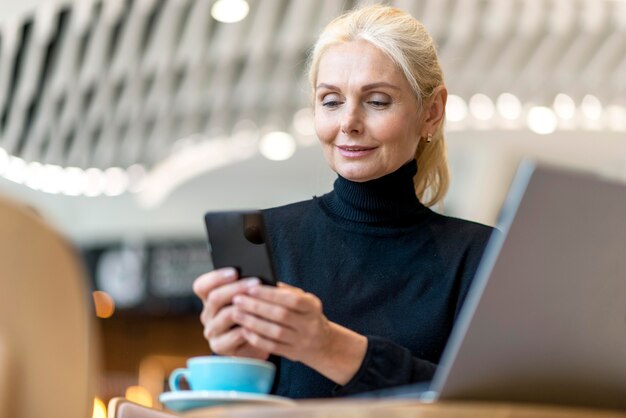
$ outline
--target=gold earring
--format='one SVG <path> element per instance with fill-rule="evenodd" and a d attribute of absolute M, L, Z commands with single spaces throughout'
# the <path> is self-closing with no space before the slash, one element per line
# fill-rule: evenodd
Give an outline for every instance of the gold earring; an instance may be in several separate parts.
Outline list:
<path fill-rule="evenodd" d="M 432 133 L 428 133 L 427 136 L 426 141 L 427 143 L 431 143 L 432 141 L 433 134 Z"/>

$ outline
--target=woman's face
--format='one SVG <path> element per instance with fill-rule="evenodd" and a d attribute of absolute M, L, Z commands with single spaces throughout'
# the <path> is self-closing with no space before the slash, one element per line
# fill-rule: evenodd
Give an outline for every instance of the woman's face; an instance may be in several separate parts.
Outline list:
<path fill-rule="evenodd" d="M 331 168 L 341 176 L 352 181 L 362 182 L 378 178 L 393 172 L 414 158 L 417 146 L 421 136 L 421 125 L 417 102 L 410 85 L 399 68 L 381 51 L 366 41 L 355 41 L 330 47 L 320 59 L 315 90 L 315 127 L 327 161 Z"/>

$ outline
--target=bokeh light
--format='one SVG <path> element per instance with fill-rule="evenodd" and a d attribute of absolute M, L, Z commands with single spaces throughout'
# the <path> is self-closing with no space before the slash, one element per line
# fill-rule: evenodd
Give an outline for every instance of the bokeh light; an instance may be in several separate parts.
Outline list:
<path fill-rule="evenodd" d="M 18 157 L 10 156 L 8 162 L 6 170 L 4 174 L 5 178 L 12 181 L 16 183 L 22 184 L 26 180 L 27 170 L 27 166 L 24 160 Z"/>
<path fill-rule="evenodd" d="M 495 108 L 493 102 L 487 95 L 479 93 L 474 95 L 470 98 L 469 105 L 469 109 L 471 114 L 477 119 L 483 121 L 488 121 L 494 116 L 495 112 Z"/>
<path fill-rule="evenodd" d="M 131 386 L 126 389 L 125 398 L 131 401 L 144 406 L 149 407 L 153 407 L 153 402 L 152 397 L 149 391 L 145 388 L 141 386 Z"/>
<path fill-rule="evenodd" d="M 66 167 L 65 172 L 65 183 L 62 187 L 62 193 L 69 196 L 76 196 L 81 195 L 84 191 L 86 187 L 87 183 L 87 179 L 85 173 L 81 168 L 75 167 Z"/>
<path fill-rule="evenodd" d="M 104 403 L 101 399 L 97 398 L 94 399 L 94 404 L 92 418 L 107 418 L 107 409 Z"/>
<path fill-rule="evenodd" d="M 60 193 L 62 186 L 65 182 L 65 171 L 61 166 L 49 164 L 44 164 L 43 171 L 41 181 L 41 185 L 40 190 L 47 193 L 56 194 Z"/>
<path fill-rule="evenodd" d="M 27 165 L 27 171 L 26 178 L 24 184 L 28 187 L 34 190 L 39 190 L 42 184 L 43 170 L 43 165 L 38 162 L 32 162 Z"/>
<path fill-rule="evenodd" d="M 558 123 L 556 116 L 553 110 L 547 107 L 537 106 L 530 109 L 527 119 L 527 123 L 530 130 L 539 134 L 548 134 L 552 133 L 556 130 Z"/>
<path fill-rule="evenodd" d="M 295 153 L 296 147 L 295 139 L 288 133 L 280 131 L 274 131 L 267 134 L 262 137 L 259 145 L 261 154 L 267 158 L 274 161 L 280 161 L 288 159 Z"/>
<path fill-rule="evenodd" d="M 565 94 L 561 93 L 554 98 L 553 107 L 555 112 L 558 117 L 564 120 L 570 120 L 574 118 L 576 110 L 575 102 L 571 97 Z"/>
<path fill-rule="evenodd" d="M 514 95 L 510 93 L 504 93 L 498 96 L 496 103 L 496 107 L 500 115 L 505 119 L 510 120 L 514 120 L 518 119 L 521 115 L 522 111 L 522 105 L 519 99 Z"/>
<path fill-rule="evenodd" d="M 611 105 L 606 108 L 608 118 L 607 122 L 610 129 L 616 131 L 626 131 L 626 108 L 619 106 L 615 105 Z"/>
<path fill-rule="evenodd" d="M 120 195 L 126 191 L 129 185 L 129 180 L 128 175 L 124 169 L 117 167 L 111 167 L 106 169 L 104 173 L 105 179 L 105 183 L 104 194 L 108 196 L 115 196 Z"/>
<path fill-rule="evenodd" d="M 8 166 L 9 162 L 9 156 L 6 151 L 2 148 L 0 146 L 0 174 L 4 173 Z"/>
<path fill-rule="evenodd" d="M 103 319 L 110 318 L 114 314 L 115 310 L 115 303 L 113 299 L 110 295 L 103 291 L 94 291 L 92 294 L 94 302 L 96 312 L 96 316 Z"/>
<path fill-rule="evenodd" d="M 94 168 L 90 168 L 85 171 L 86 179 L 86 185 L 84 193 L 87 196 L 93 197 L 101 195 L 103 193 L 106 186 L 106 181 L 105 177 L 103 173 L 100 169 Z"/>
<path fill-rule="evenodd" d="M 594 121 L 599 120 L 602 114 L 602 105 L 599 99 L 593 95 L 587 94 L 589 95 L 585 95 L 581 103 L 581 110 L 584 115 L 589 119 Z"/>
<path fill-rule="evenodd" d="M 212 17 L 218 21 L 225 23 L 233 23 L 241 21 L 249 14 L 249 6 L 246 0 L 218 0 L 212 5 L 211 12 Z"/>
<path fill-rule="evenodd" d="M 447 100 L 446 109 L 446 119 L 451 122 L 461 122 L 466 118 L 468 113 L 468 109 L 466 104 L 464 100 L 460 96 L 454 95 L 449 95 Z"/>
<path fill-rule="evenodd" d="M 315 135 L 314 116 L 313 110 L 307 107 L 299 110 L 294 114 L 293 121 L 293 125 L 296 132 L 302 135 L 309 136 Z"/>

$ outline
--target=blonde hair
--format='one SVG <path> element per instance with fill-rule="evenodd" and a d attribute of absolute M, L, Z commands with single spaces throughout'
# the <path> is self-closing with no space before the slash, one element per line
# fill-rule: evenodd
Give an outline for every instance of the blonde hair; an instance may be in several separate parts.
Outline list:
<path fill-rule="evenodd" d="M 402 71 L 413 90 L 420 109 L 425 109 L 436 87 L 444 84 L 443 74 L 433 40 L 421 23 L 408 14 L 396 8 L 380 5 L 374 5 L 355 9 L 336 18 L 327 25 L 320 35 L 309 57 L 309 82 L 314 91 L 316 85 L 320 58 L 329 47 L 342 43 L 360 40 L 367 41 L 387 54 Z M 433 135 L 431 143 L 420 140 L 415 156 L 418 164 L 418 172 L 414 179 L 416 195 L 428 206 L 432 206 L 443 199 L 449 184 L 449 173 L 442 121 Z"/>

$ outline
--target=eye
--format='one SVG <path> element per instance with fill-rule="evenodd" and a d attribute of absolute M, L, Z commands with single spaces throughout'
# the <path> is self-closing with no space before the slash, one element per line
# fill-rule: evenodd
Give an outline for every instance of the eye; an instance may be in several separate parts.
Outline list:
<path fill-rule="evenodd" d="M 367 103 L 371 106 L 378 109 L 382 109 L 387 107 L 391 104 L 391 100 L 387 95 L 379 94 L 381 93 L 377 93 L 372 95 L 368 98 Z"/>
<path fill-rule="evenodd" d="M 368 101 L 368 103 L 374 107 L 381 108 L 383 108 L 389 105 L 389 102 L 375 100 Z"/>
<path fill-rule="evenodd" d="M 335 108 L 339 106 L 344 102 L 338 94 L 327 94 L 321 98 L 321 103 L 323 107 L 331 108 Z"/>
<path fill-rule="evenodd" d="M 338 101 L 331 100 L 327 101 L 324 101 L 322 102 L 322 106 L 330 108 L 332 108 L 336 107 L 340 105 L 340 102 Z"/>

